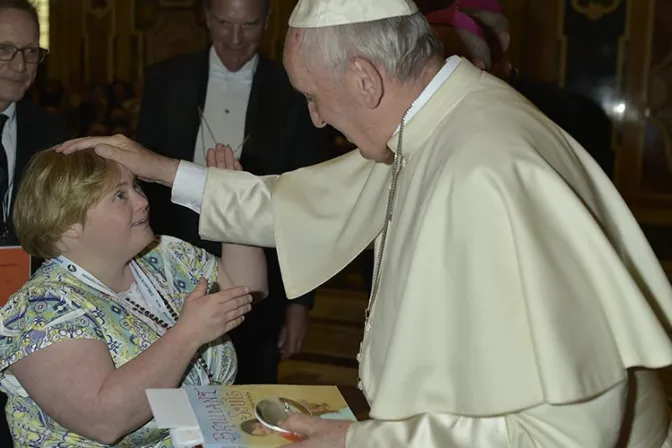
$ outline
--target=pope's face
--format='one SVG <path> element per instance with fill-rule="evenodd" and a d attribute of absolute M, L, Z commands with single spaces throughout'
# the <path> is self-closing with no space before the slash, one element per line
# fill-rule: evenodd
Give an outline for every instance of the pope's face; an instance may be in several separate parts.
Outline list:
<path fill-rule="evenodd" d="M 361 104 L 361 97 L 352 82 L 345 82 L 345 78 L 338 78 L 327 68 L 318 63 L 310 63 L 300 50 L 299 31 L 290 29 L 285 42 L 284 63 L 291 82 L 297 91 L 301 92 L 306 98 L 310 116 L 315 126 L 323 127 L 329 124 L 343 134 L 349 141 L 357 146 L 364 157 L 377 161 L 387 161 L 389 157 L 389 150 L 385 142 L 372 142 L 368 131 L 372 121 L 370 111 Z"/>

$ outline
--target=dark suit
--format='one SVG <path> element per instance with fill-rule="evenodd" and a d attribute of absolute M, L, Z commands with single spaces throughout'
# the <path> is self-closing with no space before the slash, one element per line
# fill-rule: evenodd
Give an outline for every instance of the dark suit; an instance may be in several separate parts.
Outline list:
<path fill-rule="evenodd" d="M 523 95 L 543 113 L 567 132 L 595 159 L 609 177 L 613 179 L 614 169 L 614 154 L 611 148 L 611 140 L 612 126 L 610 120 L 602 108 L 588 98 L 559 87 L 526 79 L 513 72 L 509 81 L 510 85 Z"/>
<path fill-rule="evenodd" d="M 325 159 L 325 146 L 322 140 L 322 133 L 311 123 L 305 99 L 293 89 L 282 66 L 261 55 L 252 83 L 246 117 L 244 135 L 249 136 L 244 146 L 240 162 L 245 170 L 257 175 L 278 174 L 321 162 Z M 136 140 L 146 147 L 172 158 L 193 160 L 200 121 L 198 107 L 204 108 L 209 74 L 209 49 L 181 56 L 158 64 L 147 69 Z M 239 364 L 238 383 L 276 383 L 278 362 L 280 358 L 277 343 L 287 304 L 275 250 L 266 249 L 270 297 L 253 308 L 242 325 L 230 333 L 238 354 Z M 171 203 L 169 189 L 149 184 L 146 191 L 149 198 L 151 224 L 156 233 L 176 236 L 219 256 L 221 252 L 221 244 L 201 240 L 198 234 L 198 215 L 190 210 Z M 313 293 L 297 300 L 308 306 L 312 305 Z M 214 128 L 217 123 L 208 123 Z"/>
<path fill-rule="evenodd" d="M 69 135 L 65 120 L 54 114 L 44 111 L 29 100 L 17 101 L 16 112 L 17 140 L 16 149 L 16 161 L 14 169 L 12 198 L 10 207 L 9 226 L 9 236 L 2 245 L 18 245 L 11 219 L 13 207 L 23 171 L 34 154 L 66 140 Z M 13 446 L 6 419 L 2 418 L 0 422 L 0 446 L 5 447 Z M 6 401 L 6 396 L 0 393 L 0 405 L 4 409 Z M 33 259 L 31 265 L 33 271 L 39 266 L 40 260 Z"/>
<path fill-rule="evenodd" d="M 66 122 L 63 118 L 40 108 L 27 98 L 16 103 L 17 143 L 13 182 L 12 198 L 10 206 L 9 236 L 3 245 L 18 245 L 11 217 L 22 174 L 24 169 L 30 160 L 37 152 L 63 142 L 69 138 L 69 134 Z M 33 270 L 37 268 L 35 261 L 33 261 Z"/>

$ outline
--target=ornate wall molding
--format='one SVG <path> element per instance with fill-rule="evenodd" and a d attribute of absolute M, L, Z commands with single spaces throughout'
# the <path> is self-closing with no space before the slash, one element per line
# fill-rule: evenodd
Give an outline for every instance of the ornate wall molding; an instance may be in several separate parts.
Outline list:
<path fill-rule="evenodd" d="M 571 0 L 571 7 L 577 12 L 586 16 L 591 20 L 600 20 L 603 16 L 608 15 L 617 10 L 623 0 Z"/>

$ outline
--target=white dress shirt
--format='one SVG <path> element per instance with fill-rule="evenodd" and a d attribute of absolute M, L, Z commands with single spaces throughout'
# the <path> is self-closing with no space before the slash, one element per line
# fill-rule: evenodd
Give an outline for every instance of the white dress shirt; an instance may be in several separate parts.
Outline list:
<path fill-rule="evenodd" d="M 205 155 L 207 149 L 212 148 L 219 143 L 232 146 L 235 158 L 239 160 L 242 152 L 242 145 L 246 137 L 245 132 L 246 115 L 253 78 L 258 62 L 257 54 L 238 71 L 232 72 L 225 67 L 216 53 L 215 48 L 211 47 L 209 55 L 209 73 L 205 105 L 195 147 L 193 162 L 202 166 L 206 166 Z"/>
<path fill-rule="evenodd" d="M 1 113 L 8 116 L 8 119 L 2 132 L 2 141 L 7 159 L 8 173 L 8 184 L 9 186 L 6 198 L 0 198 L 6 206 L 7 214 L 11 203 L 11 199 L 14 186 L 14 174 L 17 156 L 17 135 L 16 112 L 16 103 L 12 103 Z M 3 221 L 8 217 L 3 216 Z"/>
<path fill-rule="evenodd" d="M 200 214 L 202 200 L 206 179 L 206 174 L 205 163 L 200 163 L 195 160 L 196 165 L 185 161 L 181 161 L 177 171 L 172 190 L 172 202 L 190 209 Z M 451 75 L 459 63 L 461 59 L 455 55 L 446 60 L 445 64 L 415 101 L 407 113 L 406 120 L 410 120 L 432 96 L 438 89 Z M 208 87 L 208 98 L 210 95 L 210 84 Z M 213 126 L 212 122 L 208 119 L 211 127 Z M 395 134 L 400 130 L 398 126 Z M 219 60 L 215 55 L 215 59 Z"/>

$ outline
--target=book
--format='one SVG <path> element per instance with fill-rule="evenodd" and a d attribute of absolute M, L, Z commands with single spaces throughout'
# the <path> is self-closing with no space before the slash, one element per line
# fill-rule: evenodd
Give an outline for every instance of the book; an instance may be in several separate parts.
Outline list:
<path fill-rule="evenodd" d="M 258 448 L 279 447 L 300 440 L 298 436 L 274 431 L 259 422 L 255 415 L 255 407 L 263 400 L 278 400 L 284 403 L 293 403 L 296 408 L 309 411 L 309 415 L 326 419 L 336 419 L 356 421 L 355 416 L 336 386 L 261 385 L 237 385 L 233 386 L 185 386 L 182 390 L 192 411 L 200 433 L 199 441 L 203 448 Z M 157 421 L 161 412 L 158 407 L 156 398 L 148 395 Z"/>

